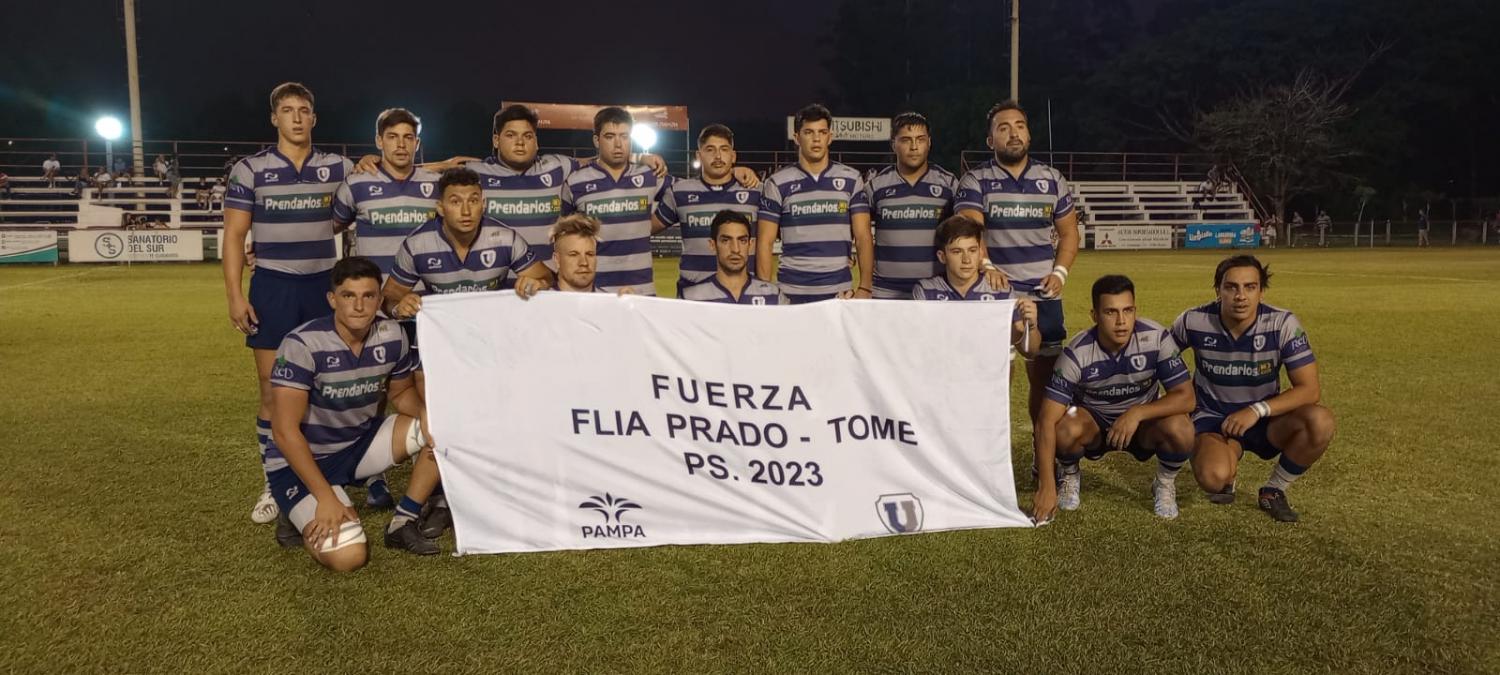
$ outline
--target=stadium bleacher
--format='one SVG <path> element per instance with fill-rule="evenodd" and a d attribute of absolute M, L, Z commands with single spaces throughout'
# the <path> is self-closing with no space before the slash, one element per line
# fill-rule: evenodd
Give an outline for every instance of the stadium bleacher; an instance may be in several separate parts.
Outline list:
<path fill-rule="evenodd" d="M 1233 185 L 1225 185 L 1213 194 L 1204 194 L 1199 183 L 1180 181 L 1082 181 L 1069 184 L 1085 221 L 1091 225 L 1182 225 L 1207 222 L 1257 222 L 1256 214 L 1247 198 Z"/>

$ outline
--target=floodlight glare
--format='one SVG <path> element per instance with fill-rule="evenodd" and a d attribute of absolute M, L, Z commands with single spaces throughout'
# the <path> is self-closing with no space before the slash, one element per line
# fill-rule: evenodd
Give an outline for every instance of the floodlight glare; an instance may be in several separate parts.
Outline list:
<path fill-rule="evenodd" d="M 633 127 L 630 134 L 632 139 L 643 151 L 648 152 L 653 147 L 657 140 L 657 133 L 654 128 L 644 124 L 637 123 Z"/>
<path fill-rule="evenodd" d="M 106 140 L 111 141 L 119 139 L 123 132 L 123 125 L 117 118 L 110 116 L 106 116 L 98 119 L 95 124 L 94 128 L 97 133 Z"/>

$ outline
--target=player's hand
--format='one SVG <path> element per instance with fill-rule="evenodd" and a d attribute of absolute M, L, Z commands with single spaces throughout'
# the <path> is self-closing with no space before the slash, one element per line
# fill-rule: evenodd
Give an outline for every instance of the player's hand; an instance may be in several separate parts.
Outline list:
<path fill-rule="evenodd" d="M 367 174 L 372 174 L 377 172 L 380 164 L 381 158 L 379 155 L 367 154 L 361 157 L 354 168 L 354 173 Z"/>
<path fill-rule="evenodd" d="M 416 293 L 409 293 L 398 302 L 393 311 L 394 317 L 399 320 L 404 320 L 413 318 L 420 311 L 422 303 L 422 299 L 420 295 Z"/>
<path fill-rule="evenodd" d="M 1138 408 L 1133 407 L 1129 409 L 1116 420 L 1109 430 L 1106 439 L 1107 446 L 1117 450 L 1124 450 L 1128 447 L 1140 425 L 1142 417 Z"/>
<path fill-rule="evenodd" d="M 1006 291 L 1010 290 L 1010 283 L 1006 274 L 999 267 L 986 267 L 984 270 L 985 279 L 987 283 L 991 288 L 1002 291 Z"/>
<path fill-rule="evenodd" d="M 633 287 L 627 286 L 619 289 L 617 296 L 635 295 L 638 293 Z"/>
<path fill-rule="evenodd" d="M 478 162 L 483 160 L 478 158 L 466 156 L 456 156 L 445 160 L 423 164 L 419 167 L 432 171 L 440 173 L 448 169 L 458 167 L 469 162 Z"/>
<path fill-rule="evenodd" d="M 545 290 L 550 287 L 544 279 L 534 278 L 529 277 L 520 279 L 515 288 L 516 294 L 524 300 L 530 299 L 539 291 Z"/>
<path fill-rule="evenodd" d="M 435 448 L 435 441 L 432 435 L 430 423 L 428 419 L 428 412 L 425 404 L 420 411 L 418 421 L 420 430 L 425 441 L 424 449 L 430 449 Z"/>
<path fill-rule="evenodd" d="M 1029 299 L 1020 299 L 1016 301 L 1016 310 L 1020 317 L 1024 331 L 1026 325 L 1036 325 L 1038 321 L 1038 311 L 1036 303 Z"/>
<path fill-rule="evenodd" d="M 1042 280 L 1042 282 L 1038 288 L 1039 295 L 1044 298 L 1052 298 L 1056 297 L 1061 293 L 1064 283 L 1061 277 L 1057 274 L 1050 274 Z"/>
<path fill-rule="evenodd" d="M 1259 417 L 1253 409 L 1246 407 L 1226 417 L 1221 424 L 1221 430 L 1226 437 L 1239 438 L 1259 421 Z"/>
<path fill-rule="evenodd" d="M 654 175 L 659 178 L 666 176 L 668 172 L 667 165 L 663 158 L 657 155 L 648 153 L 643 153 L 640 157 L 640 163 L 644 164 L 652 169 Z"/>
<path fill-rule="evenodd" d="M 1039 481 L 1039 486 L 1033 496 L 1033 508 L 1032 519 L 1034 524 L 1038 526 L 1045 525 L 1052 521 L 1057 512 L 1057 494 L 1055 481 Z"/>
<path fill-rule="evenodd" d="M 315 550 L 320 550 L 321 543 L 327 539 L 331 545 L 338 545 L 338 533 L 344 521 L 359 522 L 357 514 L 352 507 L 346 506 L 331 495 L 327 500 L 319 500 L 313 519 L 309 522 L 304 531 L 304 540 Z"/>
<path fill-rule="evenodd" d="M 835 298 L 841 300 L 845 300 L 850 299 L 854 297 L 854 290 L 844 290 L 836 293 Z"/>
<path fill-rule="evenodd" d="M 735 180 L 747 188 L 756 188 L 760 186 L 760 179 L 757 173 L 748 167 L 741 166 L 737 166 L 732 169 L 732 174 Z"/>
<path fill-rule="evenodd" d="M 853 290 L 850 296 L 855 299 L 869 299 L 873 297 L 872 291 L 870 289 L 861 287 Z"/>
<path fill-rule="evenodd" d="M 254 335 L 258 330 L 258 317 L 253 307 L 244 297 L 236 295 L 229 302 L 229 318 L 233 326 L 242 333 L 248 335 Z"/>

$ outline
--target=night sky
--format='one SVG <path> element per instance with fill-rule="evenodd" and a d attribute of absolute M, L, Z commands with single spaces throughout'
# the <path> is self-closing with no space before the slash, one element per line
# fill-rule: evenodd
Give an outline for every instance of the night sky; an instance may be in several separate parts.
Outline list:
<path fill-rule="evenodd" d="M 273 133 L 265 118 L 267 91 L 282 80 L 301 80 L 315 91 L 320 121 L 315 138 L 324 141 L 362 140 L 373 135 L 373 117 L 386 106 L 406 106 L 423 116 L 429 143 L 477 152 L 487 146 L 487 121 L 502 100 L 596 103 L 655 103 L 688 105 L 695 128 L 710 121 L 781 117 L 830 91 L 821 40 L 829 33 L 836 3 L 831 0 L 755 0 L 738 9 L 725 2 L 465 2 L 461 8 L 432 8 L 445 3 L 333 0 L 305 3 L 271 0 L 223 5 L 184 0 L 139 0 L 137 9 L 145 136 L 149 139 L 179 138 L 269 141 Z M 118 0 L 63 0 L 53 3 L 13 3 L 0 23 L 4 70 L 0 83 L 0 136 L 86 136 L 99 113 L 111 112 L 128 121 L 123 20 Z M 466 126 L 460 139 L 442 126 Z"/>

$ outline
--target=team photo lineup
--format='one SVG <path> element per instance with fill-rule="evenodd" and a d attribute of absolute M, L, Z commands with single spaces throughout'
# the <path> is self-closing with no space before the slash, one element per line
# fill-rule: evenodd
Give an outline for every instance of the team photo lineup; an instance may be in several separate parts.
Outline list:
<path fill-rule="evenodd" d="M 411 110 L 389 108 L 374 122 L 379 155 L 351 159 L 316 149 L 311 136 L 318 118 L 312 91 L 290 81 L 269 93 L 276 144 L 233 165 L 225 200 L 223 273 L 230 320 L 252 350 L 261 390 L 256 432 L 266 483 L 250 514 L 255 523 L 276 523 L 277 543 L 302 548 L 327 569 L 352 572 L 371 558 L 363 528 L 346 487 L 364 488 L 367 507 L 395 507 L 383 540 L 390 549 L 431 556 L 452 522 L 428 429 L 424 380 L 414 324 L 427 296 L 513 289 L 521 299 L 548 292 L 656 295 L 650 237 L 680 225 L 683 249 L 676 295 L 683 300 L 759 306 L 851 300 L 1015 301 L 1009 334 L 993 337 L 1023 358 L 1032 435 L 1033 521 L 1040 526 L 1081 505 L 1081 462 L 1118 450 L 1157 465 L 1149 492 L 1156 517 L 1178 518 L 1177 478 L 1185 464 L 1209 503 L 1233 504 L 1246 450 L 1271 464 L 1253 502 L 1277 522 L 1298 521 L 1286 492 L 1327 450 L 1335 433 L 1334 414 L 1322 404 L 1317 365 L 1306 330 L 1292 311 L 1264 302 L 1273 273 L 1253 255 L 1231 255 L 1202 273 L 1206 302 L 1159 321 L 1137 315 L 1137 290 L 1126 269 L 1086 282 L 1093 325 L 1070 335 L 1063 324 L 1062 295 L 1080 245 L 1077 219 L 1066 176 L 1031 158 L 1027 112 L 1014 102 L 1001 102 L 985 113 L 993 159 L 959 177 L 928 161 L 932 128 L 918 112 L 897 115 L 890 126 L 895 164 L 866 175 L 829 159 L 833 115 L 817 103 L 796 112 L 793 130 L 798 162 L 763 177 L 735 164 L 734 131 L 715 123 L 697 133 L 698 177 L 673 178 L 659 156 L 632 154 L 630 112 L 601 107 L 592 121 L 596 158 L 538 155 L 538 116 L 524 105 L 507 105 L 494 115 L 491 156 L 417 164 L 422 122 Z M 383 472 L 410 460 L 412 477 L 400 498 L 390 492 Z M 345 233 L 347 251 L 338 251 L 336 233 Z"/>

